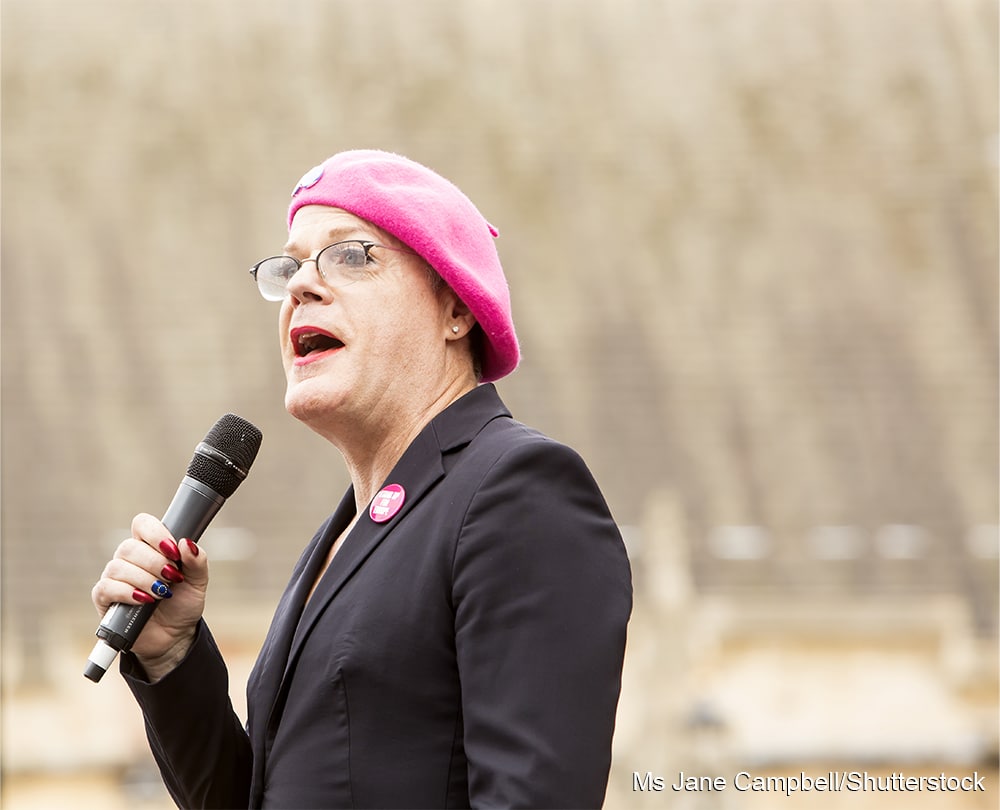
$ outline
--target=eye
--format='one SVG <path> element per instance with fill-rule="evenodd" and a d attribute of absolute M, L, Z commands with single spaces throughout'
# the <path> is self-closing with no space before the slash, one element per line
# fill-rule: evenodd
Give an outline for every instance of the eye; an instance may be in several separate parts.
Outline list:
<path fill-rule="evenodd" d="M 327 284 L 336 287 L 347 285 L 368 277 L 372 270 L 367 248 L 368 243 L 357 240 L 351 240 L 330 245 L 319 253 L 318 258 L 319 270 Z"/>
<path fill-rule="evenodd" d="M 356 242 L 353 242 L 340 245 L 340 250 L 336 251 L 335 259 L 337 263 L 350 268 L 362 268 L 367 264 L 368 258 L 367 252 L 363 244 Z"/>
<path fill-rule="evenodd" d="M 273 264 L 269 269 L 272 276 L 282 279 L 287 282 L 300 269 L 300 265 L 293 257 L 280 257 L 274 261 Z"/>

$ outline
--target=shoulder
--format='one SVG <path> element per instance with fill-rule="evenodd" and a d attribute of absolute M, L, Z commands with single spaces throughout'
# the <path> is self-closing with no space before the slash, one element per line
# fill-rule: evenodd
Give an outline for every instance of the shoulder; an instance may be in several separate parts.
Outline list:
<path fill-rule="evenodd" d="M 467 466 L 461 462 L 455 467 L 469 489 L 469 519 L 486 520 L 496 526 L 519 524 L 528 519 L 540 530 L 553 529 L 561 533 L 582 521 L 594 526 L 595 517 L 603 530 L 617 537 L 618 532 L 600 488 L 582 456 L 573 448 L 513 419 L 494 419 L 468 447 Z"/>
<path fill-rule="evenodd" d="M 479 460 L 464 470 L 456 466 L 466 497 L 459 523 L 452 566 L 455 602 L 489 593 L 483 604 L 498 605 L 517 593 L 545 594 L 552 605 L 575 605 L 581 599 L 622 608 L 613 614 L 627 616 L 631 606 L 631 571 L 619 529 L 599 487 L 578 451 L 514 420 L 494 420 L 468 448 Z M 553 607 L 554 615 L 563 615 Z"/>
<path fill-rule="evenodd" d="M 531 464 L 559 464 L 585 471 L 589 478 L 590 474 L 581 455 L 573 448 L 552 438 L 538 430 L 508 417 L 495 419 L 485 426 L 469 446 L 472 455 L 482 463 L 486 461 L 491 467 L 498 465 L 505 469 L 512 467 L 525 467 L 525 473 L 537 469 Z"/>

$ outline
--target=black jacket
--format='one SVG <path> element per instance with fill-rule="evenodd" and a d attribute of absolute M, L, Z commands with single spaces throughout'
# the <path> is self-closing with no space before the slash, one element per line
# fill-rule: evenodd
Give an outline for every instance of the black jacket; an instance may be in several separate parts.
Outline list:
<path fill-rule="evenodd" d="M 247 685 L 248 721 L 245 731 L 228 702 L 228 674 L 207 627 L 202 626 L 188 658 L 158 684 L 148 685 L 133 658 L 123 657 L 123 671 L 144 712 L 150 744 L 170 792 L 181 807 L 595 807 L 603 803 L 631 600 L 630 568 L 618 530 L 587 467 L 574 451 L 511 419 L 492 385 L 484 384 L 439 414 L 415 439 L 386 481 L 405 490 L 403 509 L 383 524 L 363 515 L 335 557 L 303 612 L 304 601 L 332 543 L 354 516 L 353 489 L 317 533 L 297 563 Z"/>

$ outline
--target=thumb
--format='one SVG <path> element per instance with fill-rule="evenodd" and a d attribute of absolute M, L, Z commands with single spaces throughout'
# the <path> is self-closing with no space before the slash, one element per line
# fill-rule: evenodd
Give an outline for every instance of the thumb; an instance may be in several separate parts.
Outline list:
<path fill-rule="evenodd" d="M 208 585 L 208 563 L 207 554 L 195 543 L 188 539 L 183 539 L 177 544 L 181 555 L 181 563 L 185 581 L 193 586 L 203 589 Z"/>

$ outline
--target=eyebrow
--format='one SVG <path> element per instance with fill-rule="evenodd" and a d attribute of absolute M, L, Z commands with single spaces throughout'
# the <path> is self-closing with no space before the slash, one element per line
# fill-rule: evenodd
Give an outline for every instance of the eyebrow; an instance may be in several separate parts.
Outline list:
<path fill-rule="evenodd" d="M 361 241 L 374 241 L 372 236 L 367 234 L 363 234 L 355 227 L 345 226 L 347 227 L 335 227 L 330 229 L 327 233 L 327 237 L 330 241 L 325 242 L 324 247 L 340 241 L 346 241 L 354 239 Z M 282 250 L 285 255 L 295 255 L 298 245 L 293 240 L 285 243 Z"/>

